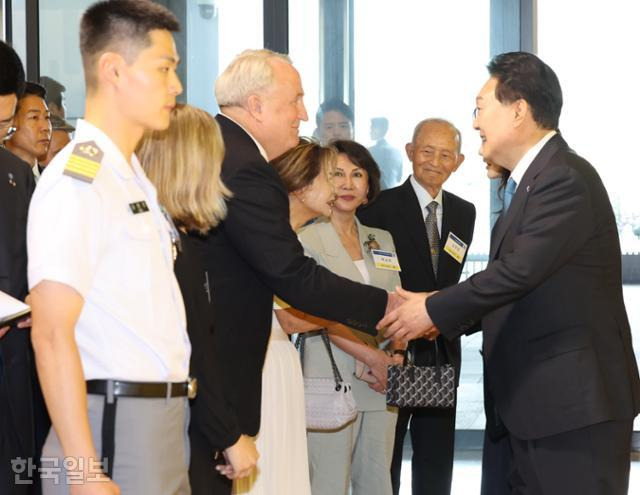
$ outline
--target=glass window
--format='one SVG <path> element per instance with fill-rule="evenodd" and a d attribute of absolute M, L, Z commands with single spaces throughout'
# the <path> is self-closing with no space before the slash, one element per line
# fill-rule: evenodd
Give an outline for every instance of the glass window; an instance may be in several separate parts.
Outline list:
<path fill-rule="evenodd" d="M 636 356 L 640 360 L 640 205 L 637 191 L 640 180 L 640 169 L 633 145 L 637 138 L 637 116 L 640 112 L 640 101 L 636 96 L 640 83 L 640 75 L 632 61 L 637 59 L 637 47 L 640 43 L 640 34 L 637 29 L 637 20 L 640 16 L 640 4 L 623 0 L 612 0 L 605 4 L 568 0 L 564 2 L 549 0 L 538 0 L 538 55 L 556 71 L 562 85 L 564 102 L 560 124 L 560 128 L 568 144 L 595 167 L 607 188 L 615 213 L 620 237 L 623 260 L 624 298 L 631 325 Z M 566 26 L 571 24 L 571 36 L 567 37 Z M 575 22 L 576 11 L 580 11 L 580 22 Z M 640 419 L 636 419 L 635 430 L 640 430 Z M 598 35 L 594 36 L 593 26 L 598 26 Z"/>
<path fill-rule="evenodd" d="M 374 145 L 370 122 L 372 118 L 387 117 L 389 126 L 385 138 L 402 156 L 403 167 L 400 181 L 405 180 L 412 171 L 403 147 L 411 140 L 415 125 L 424 118 L 441 117 L 451 121 L 462 133 L 462 150 L 467 159 L 446 184 L 446 189 L 474 203 L 477 209 L 477 220 L 466 268 L 467 274 L 485 267 L 489 245 L 489 184 L 483 162 L 478 153 L 480 141 L 472 126 L 472 111 L 475 105 L 475 96 L 488 77 L 485 67 L 489 59 L 490 0 L 460 0 L 454 3 L 435 0 L 406 0 L 395 2 L 384 0 L 355 0 L 347 2 L 289 0 L 290 55 L 301 75 L 310 122 L 301 125 L 301 135 L 317 135 L 315 116 L 319 104 L 330 95 L 337 95 L 354 110 L 354 139 L 369 147 Z M 482 365 L 478 350 L 481 344 L 481 334 L 464 340 L 461 379 L 456 425 L 458 429 L 484 429 L 484 414 L 482 406 Z"/>
<path fill-rule="evenodd" d="M 301 134 L 312 136 L 316 131 L 315 114 L 322 99 L 332 90 L 326 87 L 327 75 L 334 65 L 346 65 L 343 71 L 343 100 L 353 108 L 355 116 L 355 139 L 368 147 L 375 144 L 370 135 L 370 120 L 376 117 L 387 117 L 389 126 L 385 139 L 401 153 L 403 164 L 401 181 L 412 172 L 403 147 L 411 139 L 414 127 L 420 120 L 429 117 L 442 117 L 454 123 L 462 131 L 465 161 L 459 170 L 450 177 L 446 189 L 473 202 L 478 210 L 476 231 L 470 250 L 470 254 L 487 254 L 489 246 L 489 184 L 482 161 L 478 154 L 479 138 L 471 126 L 476 93 L 488 77 L 485 66 L 489 59 L 489 0 L 467 0 L 456 2 L 413 0 L 391 3 L 385 0 L 354 0 L 352 13 L 346 7 L 337 10 L 335 15 L 345 15 L 346 19 L 326 18 L 326 8 L 331 2 L 318 1 L 302 2 L 289 1 L 290 55 L 302 78 L 309 121 L 301 126 Z M 343 23 L 346 30 L 352 29 L 352 35 L 344 35 L 344 45 L 326 54 L 326 33 L 336 32 L 332 22 Z M 348 101 L 351 92 L 353 100 Z"/>
<path fill-rule="evenodd" d="M 20 57 L 24 65 L 26 66 L 26 11 L 25 0 L 12 0 L 11 5 L 11 11 L 12 45 Z"/>
<path fill-rule="evenodd" d="M 181 0 L 164 0 L 158 2 L 170 8 L 180 20 L 182 31 L 175 35 L 178 51 L 182 59 L 178 70 L 185 89 L 181 99 L 215 114 L 218 110 L 214 96 L 214 83 L 219 71 L 223 69 L 237 53 L 248 47 L 258 48 L 263 46 L 262 0 L 244 0 L 240 2 L 229 0 L 206 0 L 185 2 Z M 95 0 L 40 0 L 40 75 L 51 78 L 65 86 L 66 117 L 72 121 L 83 115 L 85 94 L 83 73 L 78 43 L 79 22 L 83 12 Z"/>

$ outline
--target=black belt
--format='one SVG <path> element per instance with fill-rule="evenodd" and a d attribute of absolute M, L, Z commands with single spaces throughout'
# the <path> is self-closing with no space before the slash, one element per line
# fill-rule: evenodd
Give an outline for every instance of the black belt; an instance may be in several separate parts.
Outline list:
<path fill-rule="evenodd" d="M 155 398 L 180 397 L 184 397 L 195 398 L 196 380 L 193 379 L 187 382 L 170 383 L 156 382 L 131 382 L 115 380 L 88 380 L 86 383 L 88 394 L 109 395 L 109 382 L 113 383 L 113 396 L 120 397 Z"/>
<path fill-rule="evenodd" d="M 153 382 L 132 382 L 113 380 L 87 380 L 86 385 L 88 394 L 105 395 L 103 413 L 101 437 L 102 441 L 102 464 L 103 470 L 107 476 L 113 478 L 113 471 L 115 448 L 115 436 L 116 406 L 118 397 L 158 398 L 181 397 L 195 398 L 197 388 L 197 379 L 191 379 L 186 382 L 171 383 Z"/>

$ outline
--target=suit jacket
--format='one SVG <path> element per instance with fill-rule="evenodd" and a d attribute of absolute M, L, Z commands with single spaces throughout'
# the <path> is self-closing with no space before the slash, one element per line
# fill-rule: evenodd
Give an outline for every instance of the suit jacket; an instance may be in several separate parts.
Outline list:
<path fill-rule="evenodd" d="M 233 194 L 227 205 L 228 211 L 226 218 L 218 227 L 194 244 L 201 256 L 210 277 L 214 320 L 214 346 L 209 359 L 216 360 L 224 371 L 224 393 L 228 403 L 226 408 L 227 435 L 219 440 L 217 448 L 228 447 L 241 434 L 256 435 L 260 424 L 261 388 L 261 373 L 270 331 L 274 294 L 302 311 L 342 323 L 364 331 L 375 332 L 375 326 L 384 314 L 387 298 L 386 291 L 346 280 L 333 274 L 304 255 L 302 247 L 290 226 L 288 194 L 278 174 L 262 157 L 254 141 L 241 127 L 222 115 L 216 117 L 222 132 L 226 152 L 222 167 L 222 178 Z M 221 404 L 211 404 L 215 408 L 222 408 Z"/>
<path fill-rule="evenodd" d="M 450 232 L 454 234 L 469 246 L 472 242 L 476 214 L 474 205 L 447 191 L 443 191 L 443 213 L 439 247 L 440 252 L 437 278 L 435 277 L 431 261 L 429 244 L 424 219 L 418 199 L 408 178 L 402 185 L 382 192 L 374 202 L 359 212 L 360 219 L 366 224 L 382 228 L 390 232 L 394 240 L 402 270 L 400 274 L 403 289 L 421 292 L 439 290 L 457 283 L 461 275 L 464 262 L 459 263 L 443 250 L 445 244 Z M 415 349 L 415 359 L 417 364 L 430 365 L 435 362 L 435 350 L 434 343 L 419 339 L 412 344 Z M 456 380 L 460 380 L 461 352 L 459 339 L 448 341 L 440 337 L 437 344 L 445 349 L 450 362 L 456 367 Z"/>
<path fill-rule="evenodd" d="M 440 292 L 427 300 L 427 309 L 437 327 L 448 338 L 456 338 L 480 318 L 484 335 L 485 371 L 497 411 L 508 430 L 518 438 L 526 440 L 539 438 L 610 420 L 629 420 L 640 411 L 640 381 L 631 343 L 630 329 L 623 301 L 621 277 L 621 255 L 615 219 L 606 191 L 597 173 L 590 164 L 570 150 L 562 137 L 556 135 L 543 147 L 524 175 L 505 215 L 501 216 L 493 230 L 488 268 L 463 283 Z"/>
<path fill-rule="evenodd" d="M 338 235 L 330 221 L 322 220 L 306 227 L 299 232 L 299 238 L 308 255 L 333 272 L 354 281 L 365 283 L 359 270 L 342 244 Z M 339 370 L 344 380 L 352 383 L 353 394 L 360 411 L 375 411 L 386 410 L 386 397 L 370 388 L 367 383 L 354 377 L 355 367 L 355 358 L 332 344 L 332 351 Z M 320 336 L 311 336 L 306 339 L 305 350 L 304 375 L 311 377 L 333 377 L 331 363 Z M 376 268 L 371 254 L 366 248 L 362 248 L 363 257 L 370 279 L 369 284 L 392 292 L 401 282 L 397 271 Z M 373 236 L 382 250 L 395 252 L 395 247 L 391 235 L 386 231 L 365 226 L 357 222 L 361 247 Z M 354 330 L 354 334 L 369 346 L 377 347 L 384 339 L 381 331 L 376 337 Z"/>
<path fill-rule="evenodd" d="M 28 291 L 27 274 L 26 226 L 29 202 L 35 186 L 34 177 L 29 165 L 1 147 L 0 149 L 0 290 L 22 300 L 26 297 Z M 0 341 L 0 407 L 10 416 L 11 432 L 0 431 L 0 435 L 7 439 L 11 452 L 0 452 L 0 459 L 6 459 L 5 455 L 28 457 L 34 455 L 35 451 L 32 386 L 32 363 L 29 338 L 31 331 L 13 328 Z"/>

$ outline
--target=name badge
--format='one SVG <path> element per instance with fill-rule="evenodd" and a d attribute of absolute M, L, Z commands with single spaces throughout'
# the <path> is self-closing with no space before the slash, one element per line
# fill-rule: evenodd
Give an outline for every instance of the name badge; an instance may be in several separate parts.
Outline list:
<path fill-rule="evenodd" d="M 379 269 L 391 270 L 397 272 L 401 271 L 401 269 L 397 257 L 395 253 L 376 249 L 372 249 L 371 253 L 373 257 L 375 267 Z"/>
<path fill-rule="evenodd" d="M 469 246 L 451 232 L 450 232 L 448 236 L 447 241 L 444 248 L 444 251 L 454 258 L 458 263 L 462 263 L 463 260 L 468 247 Z"/>
<path fill-rule="evenodd" d="M 143 201 L 134 202 L 129 204 L 130 209 L 134 215 L 137 214 L 144 213 L 149 211 L 148 204 L 147 206 L 146 201 L 142 200 Z"/>

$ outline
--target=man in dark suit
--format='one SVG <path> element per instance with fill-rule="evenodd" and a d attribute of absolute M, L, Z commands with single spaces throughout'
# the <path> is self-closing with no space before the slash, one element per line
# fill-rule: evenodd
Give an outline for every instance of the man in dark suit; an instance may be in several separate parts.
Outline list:
<path fill-rule="evenodd" d="M 29 330 L 14 326 L 0 328 L 0 493 L 9 495 L 33 493 L 33 473 L 29 474 L 34 465 L 36 453 L 33 405 L 33 367 L 29 339 Z M 35 184 L 33 175 L 28 165 L 4 149 L 0 148 L 0 255 L 0 290 L 23 301 L 27 294 L 27 274 L 26 227 L 28 206 Z M 24 89 L 24 74 L 21 62 L 12 48 L 0 40 L 0 142 L 4 141 L 12 125 L 18 97 Z M 12 465 L 11 461 L 22 457 L 22 465 Z M 16 484 L 17 479 L 28 484 Z"/>
<path fill-rule="evenodd" d="M 299 74 L 285 56 L 266 50 L 252 50 L 239 55 L 222 74 L 216 84 L 216 96 L 222 112 L 216 117 L 222 132 L 226 150 L 221 176 L 232 193 L 225 220 L 197 244 L 211 279 L 215 331 L 211 359 L 225 372 L 221 379 L 227 404 L 200 404 L 194 412 L 190 429 L 192 445 L 191 480 L 193 493 L 230 493 L 230 483 L 212 469 L 210 460 L 214 449 L 224 451 L 230 464 L 220 467 L 222 473 L 231 478 L 246 476 L 256 463 L 256 454 L 252 436 L 256 435 L 260 427 L 261 373 L 269 336 L 274 294 L 304 312 L 344 323 L 359 330 L 373 332 L 377 322 L 383 315 L 389 298 L 386 291 L 348 281 L 331 273 L 306 257 L 289 222 L 289 202 L 287 192 L 277 173 L 267 162 L 298 144 L 298 124 L 307 117 Z M 207 420 L 208 408 L 225 409 L 227 423 L 224 436 L 216 435 Z"/>
<path fill-rule="evenodd" d="M 532 54 L 517 52 L 498 55 L 488 66 L 490 78 L 478 94 L 474 125 L 482 138 L 481 153 L 486 160 L 508 169 L 512 174 L 505 190 L 505 208 L 493 230 L 488 268 L 456 286 L 445 289 L 426 299 L 426 295 L 406 295 L 410 301 L 380 324 L 392 322 L 388 332 L 398 337 L 435 336 L 440 332 L 448 338 L 456 338 L 480 320 L 484 336 L 483 347 L 487 385 L 495 403 L 495 422 L 506 427 L 515 468 L 510 481 L 514 493 L 541 494 L 621 495 L 627 493 L 630 463 L 629 453 L 633 419 L 640 410 L 640 381 L 631 343 L 630 329 L 622 296 L 620 247 L 614 214 L 605 189 L 595 169 L 569 148 L 557 131 L 563 96 L 554 71 Z"/>
<path fill-rule="evenodd" d="M 388 230 L 392 235 L 402 270 L 400 274 L 403 288 L 412 291 L 429 292 L 453 285 L 459 280 L 467 250 L 472 240 L 475 220 L 475 207 L 470 203 L 442 189 L 443 184 L 465 159 L 460 152 L 461 138 L 459 131 L 449 122 L 439 119 L 425 119 L 416 126 L 412 141 L 406 145 L 406 151 L 413 168 L 413 174 L 404 184 L 381 193 L 378 199 L 358 214 L 363 224 Z M 399 494 L 403 444 L 409 422 L 413 449 L 412 466 L 412 488 L 414 494 L 449 495 L 451 487 L 454 447 L 455 409 L 417 408 L 406 408 L 399 411 L 391 471 L 394 494 Z M 433 342 L 420 338 L 410 344 L 417 365 L 434 365 L 436 358 L 436 348 L 442 362 L 454 363 L 457 378 L 460 372 L 461 352 L 459 338 L 451 341 L 440 338 Z M 452 234 L 466 246 L 461 256 L 456 258 L 444 249 Z M 438 235 L 432 240 L 429 235 L 430 205 L 435 202 L 435 221 Z M 433 247 L 436 256 L 430 255 Z"/>

